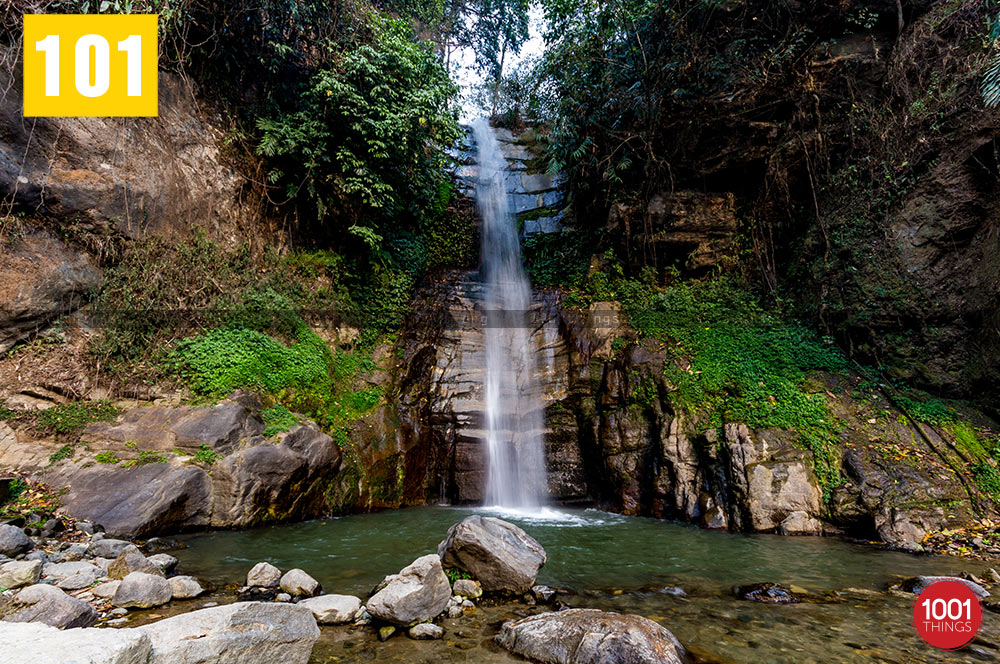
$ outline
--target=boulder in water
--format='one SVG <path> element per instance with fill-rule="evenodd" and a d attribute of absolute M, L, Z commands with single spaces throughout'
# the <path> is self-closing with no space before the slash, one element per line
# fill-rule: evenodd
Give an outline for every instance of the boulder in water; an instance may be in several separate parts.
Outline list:
<path fill-rule="evenodd" d="M 304 571 L 296 568 L 288 571 L 280 578 L 280 589 L 294 597 L 310 597 L 316 595 L 321 589 L 320 583 Z"/>
<path fill-rule="evenodd" d="M 409 637 L 418 640 L 428 640 L 439 639 L 443 637 L 444 631 L 441 627 L 432 623 L 420 623 L 410 628 L 408 632 Z"/>
<path fill-rule="evenodd" d="M 606 612 L 594 609 L 570 609 L 565 611 L 545 613 L 504 624 L 496 640 L 499 645 L 523 657 L 547 664 L 682 664 L 688 661 L 686 651 L 669 630 L 650 620 L 639 616 Z"/>
<path fill-rule="evenodd" d="M 764 583 L 736 586 L 733 591 L 735 595 L 741 599 L 763 603 L 780 604 L 787 604 L 798 603 L 801 601 L 790 589 L 778 584 L 769 582 Z"/>
<path fill-rule="evenodd" d="M 334 594 L 315 597 L 302 600 L 297 604 L 310 608 L 318 624 L 340 624 L 352 622 L 361 607 L 361 600 L 355 596 Z"/>
<path fill-rule="evenodd" d="M 981 599 L 990 596 L 990 593 L 978 583 L 959 577 L 943 576 L 918 576 L 907 579 L 901 583 L 901 588 L 905 591 L 919 595 L 929 586 L 939 581 L 950 581 L 962 584 L 970 589 Z"/>
<path fill-rule="evenodd" d="M 496 518 L 473 515 L 452 526 L 438 548 L 438 552 L 445 567 L 455 567 L 472 575 L 481 583 L 484 590 L 519 593 L 528 591 L 534 584 L 538 571 L 546 561 L 546 555 L 542 546 L 520 528 L 513 524 Z"/>
<path fill-rule="evenodd" d="M 204 588 L 201 585 L 194 577 L 188 576 L 175 576 L 167 580 L 170 587 L 173 599 L 189 599 L 197 597 L 205 592 Z"/>
<path fill-rule="evenodd" d="M 436 554 L 429 554 L 416 560 L 397 574 L 387 576 L 377 587 L 366 605 L 367 611 L 375 618 L 395 625 L 406 626 L 431 620 L 445 610 L 451 597 L 451 587 L 448 579 L 443 570 L 440 557 Z"/>

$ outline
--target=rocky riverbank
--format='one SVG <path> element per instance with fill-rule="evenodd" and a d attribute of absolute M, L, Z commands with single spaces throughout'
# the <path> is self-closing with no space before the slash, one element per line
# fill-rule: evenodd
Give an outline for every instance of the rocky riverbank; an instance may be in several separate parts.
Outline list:
<path fill-rule="evenodd" d="M 831 625 L 822 638 L 842 639 L 826 647 L 853 648 L 853 623 L 846 619 L 859 603 L 880 619 L 904 625 L 913 595 L 941 576 L 888 579 L 884 591 L 848 587 L 825 593 L 776 582 L 742 585 L 720 594 L 692 584 L 632 588 L 574 589 L 539 586 L 535 579 L 549 558 L 542 545 L 513 523 L 475 513 L 450 527 L 433 554 L 422 555 L 376 584 L 367 595 L 336 594 L 337 588 L 324 588 L 306 569 L 281 569 L 263 560 L 230 584 L 215 585 L 177 574 L 184 571 L 173 556 L 153 550 L 171 543 L 160 540 L 144 543 L 145 554 L 132 543 L 107 537 L 90 523 L 67 524 L 57 538 L 30 537 L 12 525 L 0 528 L 0 546 L 14 559 L 0 564 L 0 578 L 12 588 L 0 594 L 0 635 L 14 653 L 43 644 L 47 653 L 73 648 L 92 657 L 91 662 L 265 662 L 276 656 L 287 662 L 365 661 L 373 657 L 386 662 L 463 661 L 473 651 L 480 662 L 511 662 L 516 654 L 538 662 L 593 662 L 595 642 L 611 663 L 724 662 L 739 643 L 764 642 Z M 990 567 L 957 579 L 974 590 L 989 611 L 1000 611 L 994 599 L 1000 591 L 1000 575 Z M 998 626 L 986 620 L 981 637 L 971 647 L 978 656 L 994 655 Z M 911 645 L 878 645 L 886 657 L 910 651 Z M 706 647 L 705 635 L 721 629 L 726 634 L 716 647 Z M 803 661 L 787 655 L 777 654 L 775 661 Z M 200 644 L 195 650 L 182 643 L 193 638 Z"/>

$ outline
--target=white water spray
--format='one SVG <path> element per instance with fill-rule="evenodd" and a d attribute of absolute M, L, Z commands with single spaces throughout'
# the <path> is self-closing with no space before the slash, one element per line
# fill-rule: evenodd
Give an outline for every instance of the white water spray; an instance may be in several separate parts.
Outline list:
<path fill-rule="evenodd" d="M 541 394 L 538 389 L 535 350 L 531 342 L 528 312 L 531 302 L 531 288 L 523 267 L 515 220 L 509 209 L 505 179 L 507 164 L 494 133 L 486 120 L 480 119 L 471 124 L 478 153 L 478 175 L 476 196 L 482 221 L 482 255 L 483 307 L 486 317 L 484 333 L 486 361 L 485 386 L 488 473 L 486 489 L 486 505 L 530 510 L 542 506 L 546 488 L 546 474 L 543 447 L 543 419 Z"/>

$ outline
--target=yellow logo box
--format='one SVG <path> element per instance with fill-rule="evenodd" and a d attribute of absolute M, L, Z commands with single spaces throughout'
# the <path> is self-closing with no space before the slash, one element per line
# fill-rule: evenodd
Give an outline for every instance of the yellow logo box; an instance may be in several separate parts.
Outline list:
<path fill-rule="evenodd" d="M 133 117 L 158 115 L 157 78 L 158 74 L 157 15 L 23 15 L 23 83 L 24 117 Z"/>

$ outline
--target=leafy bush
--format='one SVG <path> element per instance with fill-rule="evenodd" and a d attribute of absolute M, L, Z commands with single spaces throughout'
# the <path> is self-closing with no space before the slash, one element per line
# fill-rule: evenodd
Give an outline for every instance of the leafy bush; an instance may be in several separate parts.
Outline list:
<path fill-rule="evenodd" d="M 65 404 L 60 404 L 39 412 L 37 418 L 40 426 L 58 434 L 63 434 L 77 431 L 84 428 L 89 423 L 100 421 L 112 420 L 120 414 L 121 409 L 104 400 L 89 402 L 77 402 Z"/>
<path fill-rule="evenodd" d="M 583 282 L 587 275 L 591 250 L 593 246 L 593 239 L 586 234 L 577 232 L 566 232 L 562 233 L 538 234 L 526 238 L 523 244 L 524 264 L 534 286 L 554 286 L 558 285 L 575 286 Z"/>
<path fill-rule="evenodd" d="M 346 18 L 353 23 L 332 40 L 317 45 L 324 53 L 308 84 L 275 112 L 258 117 L 258 152 L 268 160 L 271 181 L 283 189 L 288 198 L 308 202 L 315 219 L 322 223 L 340 223 L 340 231 L 356 236 L 370 249 L 378 249 L 383 233 L 373 221 L 398 217 L 402 212 L 419 219 L 431 204 L 443 179 L 444 156 L 433 148 L 452 144 L 459 136 L 456 111 L 449 103 L 457 91 L 441 63 L 428 46 L 413 42 L 408 22 L 359 7 L 356 14 Z"/>

